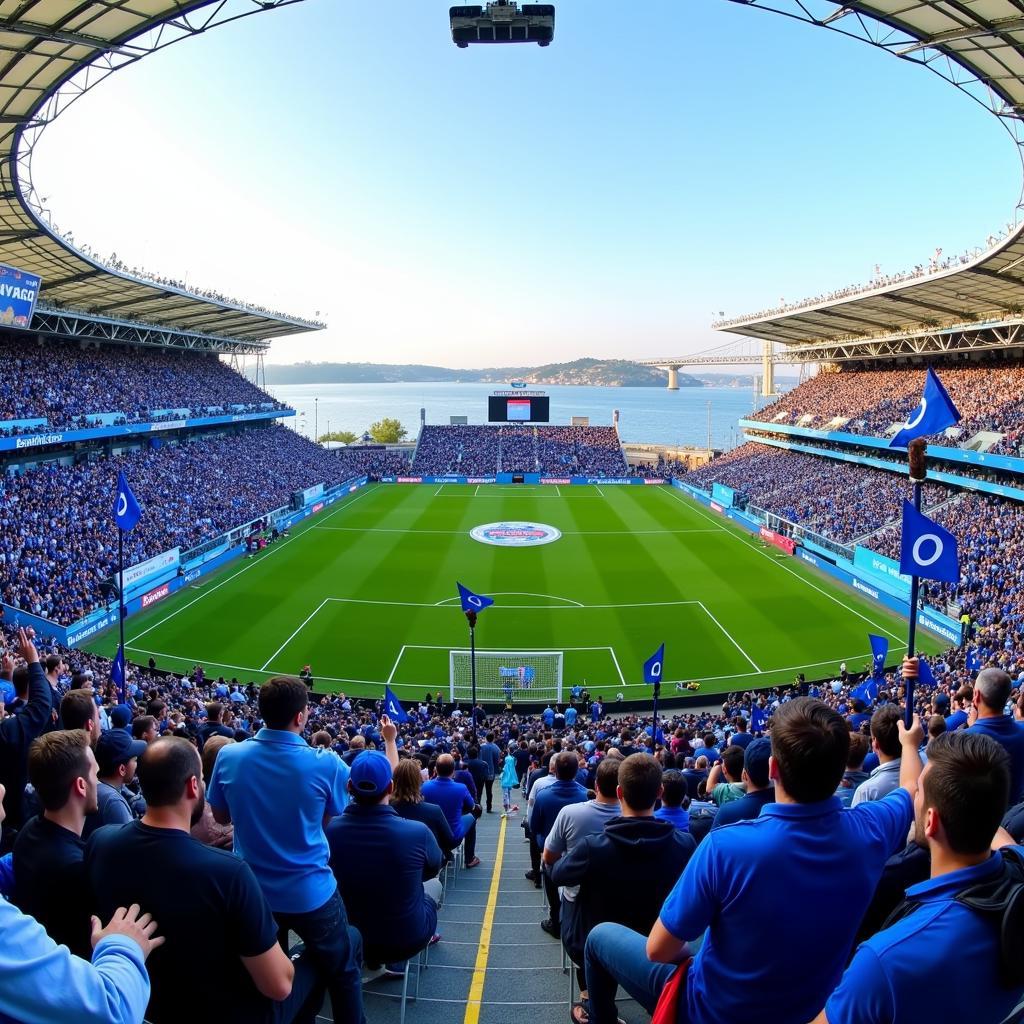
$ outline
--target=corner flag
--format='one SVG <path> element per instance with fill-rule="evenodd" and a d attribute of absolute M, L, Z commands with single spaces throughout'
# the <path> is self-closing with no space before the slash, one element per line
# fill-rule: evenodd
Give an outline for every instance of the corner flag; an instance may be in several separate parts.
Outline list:
<path fill-rule="evenodd" d="M 117 527 L 123 531 L 129 531 L 134 528 L 141 517 L 142 511 L 128 484 L 123 471 L 119 471 L 118 475 L 117 490 L 114 508 L 114 517 Z"/>
<path fill-rule="evenodd" d="M 123 645 L 119 645 L 116 655 L 111 665 L 110 677 L 117 689 L 119 700 L 122 704 L 125 699 L 125 658 Z"/>
<path fill-rule="evenodd" d="M 463 613 L 471 611 L 479 612 L 489 606 L 494 604 L 493 599 L 488 597 L 476 594 L 458 582 L 457 583 Z"/>
<path fill-rule="evenodd" d="M 384 710 L 394 722 L 401 723 L 409 721 L 409 716 L 402 706 L 400 702 L 391 690 L 386 685 L 385 690 Z"/>
<path fill-rule="evenodd" d="M 644 677 L 644 682 L 648 684 L 657 684 L 661 682 L 663 673 L 663 666 L 665 645 L 663 642 L 656 652 L 645 662 L 643 667 Z"/>
<path fill-rule="evenodd" d="M 937 434 L 960 421 L 960 415 L 934 370 L 929 367 L 921 401 L 904 425 L 893 437 L 889 447 L 907 447 L 912 440 L 931 434 Z"/>
<path fill-rule="evenodd" d="M 871 634 L 868 635 L 872 653 L 872 676 L 879 676 L 883 675 L 889 647 L 889 642 L 887 638 Z"/>
<path fill-rule="evenodd" d="M 901 542 L 900 572 L 906 575 L 953 583 L 960 581 L 957 540 L 952 534 L 915 509 L 910 502 L 904 501 Z"/>

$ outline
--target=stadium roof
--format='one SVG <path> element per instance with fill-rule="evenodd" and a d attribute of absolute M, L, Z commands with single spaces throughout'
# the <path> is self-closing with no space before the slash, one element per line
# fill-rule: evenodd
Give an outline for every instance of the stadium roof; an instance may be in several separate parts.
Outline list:
<path fill-rule="evenodd" d="M 969 3 L 928 0 L 886 0 L 876 3 L 829 3 L 830 12 L 820 16 L 796 0 L 734 0 L 750 6 L 773 11 L 863 40 L 900 58 L 922 64 L 974 98 L 999 117 L 1019 146 L 1024 146 L 1024 4 L 1018 0 L 973 0 Z M 794 344 L 842 338 L 855 339 L 1004 318 L 1024 311 L 1024 227 L 1019 227 L 994 247 L 958 267 L 847 297 L 819 302 L 774 315 L 742 317 L 717 326 L 730 333 Z"/>
<path fill-rule="evenodd" d="M 285 6 L 298 0 L 39 0 L 0 0 L 0 261 L 42 276 L 38 311 L 68 310 L 114 321 L 147 324 L 215 341 L 242 343 L 255 351 L 264 348 L 268 339 L 318 329 L 321 325 L 221 298 L 192 293 L 181 287 L 139 279 L 105 266 L 50 231 L 30 180 L 31 151 L 42 129 L 64 109 L 110 73 L 172 43 L 250 14 Z"/>

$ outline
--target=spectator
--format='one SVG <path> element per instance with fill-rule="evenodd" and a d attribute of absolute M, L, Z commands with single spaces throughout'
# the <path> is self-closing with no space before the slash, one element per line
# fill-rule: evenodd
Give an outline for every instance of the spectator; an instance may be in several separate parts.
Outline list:
<path fill-rule="evenodd" d="M 875 711 L 871 719 L 871 746 L 880 763 L 871 772 L 868 779 L 861 783 L 853 795 L 851 806 L 855 807 L 866 801 L 882 799 L 901 785 L 901 738 L 897 725 L 902 715 L 901 709 L 893 705 L 884 705 Z"/>
<path fill-rule="evenodd" d="M 297 933 L 327 979 L 335 1021 L 362 1024 L 363 1015 L 358 946 L 353 937 L 329 862 L 329 848 L 323 832 L 324 819 L 344 811 L 349 770 L 332 751 L 314 750 L 301 738 L 309 716 L 309 689 L 297 678 L 278 676 L 265 683 L 259 691 L 259 711 L 265 725 L 252 740 L 220 750 L 209 789 L 209 800 L 217 823 L 234 825 L 234 851 L 251 867 L 274 914 L 281 937 L 286 940 L 289 930 Z"/>
<path fill-rule="evenodd" d="M 974 684 L 972 723 L 969 728 L 970 732 L 988 735 L 1003 746 L 1009 757 L 1010 783 L 1010 794 L 1008 804 L 1015 804 L 1024 798 L 1024 726 L 1005 711 L 1012 687 L 1010 677 L 1002 670 L 987 668 L 980 672 Z"/>
<path fill-rule="evenodd" d="M 973 687 L 969 685 L 964 685 L 957 690 L 953 698 L 953 710 L 947 719 L 947 731 L 951 732 L 969 725 L 969 710 L 973 704 Z"/>
<path fill-rule="evenodd" d="M 95 751 L 100 735 L 100 720 L 99 709 L 91 693 L 84 690 L 72 690 L 63 696 L 60 705 L 60 720 L 65 730 L 83 730 L 86 734 L 90 745 Z"/>
<path fill-rule="evenodd" d="M 744 768 L 744 747 L 729 745 L 722 754 L 721 760 L 712 767 L 706 785 L 708 797 L 719 809 L 725 804 L 742 799 L 745 794 L 745 789 L 741 781 Z M 724 781 L 720 781 L 724 775 Z"/>
<path fill-rule="evenodd" d="M 578 759 L 574 753 L 563 751 L 552 758 L 556 781 L 539 794 L 535 806 L 532 828 L 533 841 L 543 852 L 547 836 L 562 809 L 575 804 L 584 804 L 587 800 L 587 790 L 576 781 L 578 770 Z M 546 873 L 542 873 L 542 879 L 545 889 L 549 910 L 548 918 L 541 922 L 542 929 L 555 937 L 560 936 L 560 899 L 557 888 Z"/>
<path fill-rule="evenodd" d="M 851 735 L 846 768 L 835 794 L 840 800 L 844 807 L 850 807 L 858 787 L 869 778 L 869 773 L 863 770 L 864 761 L 868 752 L 868 738 L 859 732 L 853 732 Z"/>
<path fill-rule="evenodd" d="M 695 851 L 693 837 L 654 817 L 654 807 L 661 793 L 662 769 L 653 756 L 637 753 L 620 762 L 616 787 L 622 815 L 607 821 L 603 832 L 582 837 L 570 853 L 551 866 L 552 881 L 561 886 L 579 886 L 575 904 L 562 937 L 567 953 L 576 965 L 583 964 L 586 938 L 597 927 L 610 922 L 623 929 L 650 930 L 664 900 Z M 590 1019 L 598 1020 L 595 1013 L 607 1009 L 594 1007 L 593 982 L 589 968 L 586 974 Z M 572 1007 L 573 1021 L 581 1024 L 587 1019 L 588 1007 L 582 1003 Z M 609 1016 L 604 1019 L 615 1022 L 614 1001 Z"/>
<path fill-rule="evenodd" d="M 24 820 L 24 795 L 27 778 L 27 761 L 30 744 L 51 722 L 51 690 L 34 643 L 24 629 L 18 629 L 19 654 L 25 663 L 23 675 L 25 703 L 20 713 L 6 716 L 0 723 L 0 784 L 5 790 L 3 827 L 0 853 L 12 850 L 15 837 Z M 5 652 L 2 657 L 2 666 L 8 677 L 21 675 L 22 669 L 14 671 L 14 659 Z"/>
<path fill-rule="evenodd" d="M 689 819 L 688 808 L 690 801 L 687 795 L 686 780 L 681 772 L 674 769 L 664 771 L 662 776 L 663 788 L 660 807 L 655 813 L 655 818 L 669 822 L 678 829 L 685 832 L 689 830 Z"/>
<path fill-rule="evenodd" d="M 132 735 L 134 739 L 141 740 L 148 744 L 154 742 L 159 736 L 156 720 L 152 715 L 143 715 L 133 720 L 131 725 Z"/>
<path fill-rule="evenodd" d="M 765 737 L 754 740 L 746 746 L 744 756 L 744 767 L 742 773 L 742 782 L 745 787 L 745 795 L 738 800 L 726 802 L 720 806 L 711 829 L 716 829 L 735 822 L 757 818 L 765 806 L 775 802 L 775 791 L 770 779 L 769 772 L 771 753 L 771 740 Z"/>
<path fill-rule="evenodd" d="M 350 920 L 362 936 L 365 963 L 372 969 L 384 964 L 388 974 L 401 976 L 406 961 L 437 939 L 437 911 L 443 891 L 437 877 L 442 865 L 442 852 L 427 825 L 402 818 L 388 804 L 393 789 L 392 770 L 387 758 L 377 751 L 367 751 L 354 762 L 348 785 L 352 800 L 341 816 L 335 818 L 325 829 L 331 852 L 331 864 Z"/>
<path fill-rule="evenodd" d="M 96 746 L 96 760 L 98 764 L 99 781 L 97 789 L 97 810 L 86 815 L 82 836 L 86 841 L 100 826 L 132 822 L 134 816 L 132 806 L 124 792 L 124 787 L 135 779 L 138 758 L 147 748 L 147 743 L 133 739 L 125 730 L 111 729 L 101 734 Z"/>
<path fill-rule="evenodd" d="M 227 850 L 233 849 L 233 838 L 234 830 L 232 824 L 222 825 L 215 820 L 210 806 L 204 798 L 201 819 L 190 828 L 190 836 L 204 844 Z M 218 754 L 226 746 L 236 742 L 222 735 L 214 735 L 207 740 L 203 747 L 201 758 L 203 785 L 208 788 L 212 777 Z"/>
<path fill-rule="evenodd" d="M 475 856 L 476 828 L 475 803 L 468 789 L 453 778 L 455 766 L 454 760 L 450 754 L 443 754 L 438 757 L 435 767 L 435 777 L 422 786 L 422 795 L 424 800 L 440 807 L 451 829 L 456 845 L 463 841 L 466 868 L 478 867 L 481 861 Z"/>
<path fill-rule="evenodd" d="M 202 1024 L 287 1023 L 304 1014 L 315 1014 L 324 996 L 308 954 L 292 962 L 278 944 L 275 920 L 250 867 L 230 853 L 205 846 L 189 836 L 190 827 L 201 818 L 204 791 L 199 754 L 189 742 L 168 736 L 147 747 L 138 769 L 147 810 L 143 820 L 97 832 L 89 842 L 86 854 L 87 871 L 101 911 L 121 901 L 141 905 L 164 920 L 165 944 L 150 964 L 152 992 L 146 1016 L 154 1024 L 190 1021 Z"/>
<path fill-rule="evenodd" d="M 234 730 L 227 727 L 222 723 L 224 708 L 220 702 L 211 702 L 206 705 L 207 721 L 199 728 L 199 748 L 201 753 L 205 744 L 212 736 L 220 736 L 230 739 L 234 739 Z"/>
<path fill-rule="evenodd" d="M 681 1019 L 706 1024 L 725 1024 L 752 1012 L 777 1024 L 808 1022 L 835 986 L 845 965 L 862 911 L 867 904 L 889 855 L 903 842 L 913 818 L 913 795 L 922 766 L 916 752 L 924 735 L 916 718 L 912 730 L 899 729 L 904 748 L 901 766 L 901 787 L 885 798 L 846 811 L 834 795 L 847 762 L 850 734 L 844 718 L 821 702 L 808 697 L 787 701 L 773 715 L 771 776 L 776 787 L 776 803 L 765 806 L 755 821 L 713 831 L 699 847 L 663 906 L 649 937 L 618 925 L 598 924 L 586 941 L 586 970 L 593 1024 L 615 1022 L 614 995 L 620 982 L 650 1013 L 664 985 L 688 955 L 687 939 L 705 936 L 686 973 Z M 771 884 L 765 884 L 764 864 L 773 864 Z M 916 665 L 908 661 L 905 672 L 917 673 Z"/>
<path fill-rule="evenodd" d="M 424 801 L 422 793 L 422 771 L 419 760 L 404 759 L 393 769 L 393 789 L 389 804 L 399 816 L 405 819 L 422 823 L 430 830 L 443 854 L 447 857 L 458 844 L 442 809 L 438 805 Z"/>
<path fill-rule="evenodd" d="M 1018 848 L 1007 846 L 997 853 L 991 850 L 1009 794 L 1009 758 L 1003 748 L 988 735 L 970 730 L 938 736 L 929 746 L 929 755 L 915 799 L 915 839 L 931 850 L 931 878 L 908 889 L 906 902 L 893 914 L 889 926 L 860 946 L 835 991 L 830 995 L 815 1024 L 883 1024 L 903 1020 L 959 1020 L 1000 1021 L 1007 1019 L 1024 994 L 1024 975 L 1015 942 L 1023 926 L 1021 906 L 1008 907 L 1004 896 L 999 906 L 998 887 L 1010 882 L 1019 886 L 1024 873 L 1024 860 Z M 950 958 L 970 984 L 948 984 Z M 983 912 L 979 902 L 989 896 Z M 973 890 L 975 902 L 965 896 Z"/>
<path fill-rule="evenodd" d="M 21 910 L 35 918 L 55 942 L 66 946 L 78 956 L 88 960 L 91 950 L 91 895 L 85 874 L 84 859 L 85 844 L 81 837 L 86 815 L 97 810 L 97 764 L 85 732 L 76 730 L 50 732 L 38 738 L 29 749 L 28 768 L 29 778 L 43 809 L 41 814 L 28 821 L 15 840 L 13 864 L 15 878 L 14 901 Z"/>
<path fill-rule="evenodd" d="M 487 732 L 485 743 L 480 746 L 480 756 L 487 767 L 487 773 L 484 783 L 484 790 L 486 794 L 486 813 L 493 813 L 493 786 L 495 781 L 502 769 L 503 759 L 500 748 L 495 744 L 495 736 L 494 732 Z"/>

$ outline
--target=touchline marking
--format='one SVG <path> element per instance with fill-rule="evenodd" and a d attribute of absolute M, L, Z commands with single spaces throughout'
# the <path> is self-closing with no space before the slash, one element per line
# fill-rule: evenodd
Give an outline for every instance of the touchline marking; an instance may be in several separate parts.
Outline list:
<path fill-rule="evenodd" d="M 328 602 L 329 599 L 324 599 L 314 610 L 285 641 L 267 660 L 260 668 L 260 672 L 265 671 L 267 667 L 291 642 Z"/>
<path fill-rule="evenodd" d="M 399 664 L 406 649 L 406 645 L 403 645 L 398 654 L 386 681 L 386 685 L 390 686 L 396 672 Z"/>
<path fill-rule="evenodd" d="M 608 647 L 609 651 L 622 685 L 627 685 L 615 652 L 614 647 Z"/>
<path fill-rule="evenodd" d="M 703 602 L 698 602 L 699 605 L 715 624 L 750 664 L 759 675 L 762 671 L 758 666 L 749 656 L 736 640 L 707 607 Z"/>
<path fill-rule="evenodd" d="M 740 541 L 752 551 L 764 557 L 812 588 L 869 624 L 886 633 L 890 637 L 902 642 L 904 637 L 894 633 L 820 587 L 811 580 L 794 571 L 791 567 L 773 559 L 768 553 L 760 550 L 750 544 L 739 534 L 732 531 L 720 524 L 698 507 L 698 503 L 685 500 L 674 493 L 676 489 L 671 487 L 657 489 L 667 494 L 717 526 L 719 530 Z"/>
<path fill-rule="evenodd" d="M 467 999 L 463 1024 L 479 1024 L 480 1012 L 489 955 L 492 930 L 500 886 L 506 831 L 508 819 L 502 817 L 499 830 L 497 846 L 488 898 L 479 938 L 479 947 Z"/>
<path fill-rule="evenodd" d="M 132 637 L 126 644 L 126 648 L 188 608 L 255 566 L 264 562 L 275 553 L 294 541 L 311 532 L 311 528 L 294 537 L 281 541 L 261 558 L 253 558 L 250 563 L 219 582 L 191 601 L 179 607 L 146 629 Z M 323 518 L 324 522 L 331 518 L 344 508 L 348 507 L 372 491 L 376 490 L 380 485 L 369 484 L 350 501 L 346 502 Z"/>

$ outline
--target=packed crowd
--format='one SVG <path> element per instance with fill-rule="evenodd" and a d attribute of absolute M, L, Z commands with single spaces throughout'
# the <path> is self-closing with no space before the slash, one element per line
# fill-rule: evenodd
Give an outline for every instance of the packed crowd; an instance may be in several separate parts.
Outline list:
<path fill-rule="evenodd" d="M 176 420 L 199 416 L 285 408 L 214 355 L 168 350 L 131 350 L 119 347 L 81 349 L 74 343 L 48 342 L 44 348 L 20 338 L 0 337 L 0 359 L 7 368 L 7 385 L 0 394 L 0 433 L 11 434 L 39 432 L 39 427 L 17 426 L 5 421 L 43 419 L 51 431 L 89 427 L 91 416 L 116 413 L 115 424 Z"/>
<path fill-rule="evenodd" d="M 842 544 L 850 544 L 886 526 L 899 518 L 903 501 L 911 492 L 906 476 L 859 465 L 748 442 L 699 469 L 684 475 L 682 479 L 692 486 L 710 491 L 713 483 L 718 482 L 746 495 L 750 504 Z M 942 484 L 927 483 L 924 489 L 924 506 L 930 508 L 947 501 L 954 492 Z"/>
<path fill-rule="evenodd" d="M 829 430 L 873 436 L 887 436 L 894 424 L 903 423 L 919 404 L 925 372 L 921 367 L 844 370 L 836 372 L 821 372 L 755 414 L 753 418 L 769 423 L 795 424 L 818 430 Z M 1016 455 L 1024 425 L 1024 363 L 989 360 L 965 365 L 934 366 L 962 418 L 954 438 L 932 437 L 930 444 L 957 444 L 984 430 L 1006 435 L 991 452 Z"/>
<path fill-rule="evenodd" d="M 411 453 L 403 451 L 390 451 L 383 447 L 355 445 L 332 450 L 341 465 L 343 476 L 367 475 L 373 478 L 406 475 L 411 472 Z"/>
<path fill-rule="evenodd" d="M 93 660 L 5 630 L 1 664 L 0 783 L 3 801 L 0 920 L 11 969 L 0 973 L 0 1012 L 19 1022 L 75 1015 L 87 1023 L 311 1021 L 329 992 L 334 1021 L 364 1024 L 363 978 L 403 976 L 408 961 L 436 941 L 443 866 L 462 848 L 467 870 L 481 865 L 474 848 L 479 817 L 499 812 L 519 820 L 530 848 L 529 880 L 544 890 L 547 912 L 539 927 L 561 943 L 578 976 L 581 998 L 571 1009 L 575 1024 L 615 1024 L 618 987 L 651 1011 L 678 992 L 665 1019 L 688 1024 L 723 1024 L 749 1014 L 784 1024 L 879 1024 L 918 1019 L 1004 1021 L 1024 994 L 1024 976 L 1014 943 L 1021 930 L 1024 820 L 1024 662 L 1003 651 L 969 672 L 959 651 L 933 663 L 937 686 L 917 689 L 918 719 L 903 727 L 901 674 L 890 673 L 868 705 L 851 692 L 861 676 L 840 665 L 835 681 L 729 696 L 721 708 L 664 717 L 609 716 L 601 697 L 573 688 L 573 704 L 529 715 L 447 706 L 438 694 L 407 702 L 408 722 L 390 722 L 378 703 L 311 694 L 303 681 L 282 676 L 263 684 L 208 677 L 200 665 L 180 676 L 132 668 L 123 695 L 112 691 Z M 951 956 L 971 984 L 947 984 Z M 303 945 L 287 955 L 293 932 Z"/>
<path fill-rule="evenodd" d="M 473 476 L 492 475 L 498 472 L 538 472 L 561 476 L 576 475 L 620 477 L 626 473 L 626 463 L 615 427 L 549 426 L 528 427 L 514 426 L 431 426 L 422 428 L 413 468 L 420 475 L 454 475 Z"/>
<path fill-rule="evenodd" d="M 880 265 L 875 265 L 873 278 L 866 283 L 854 284 L 790 303 L 780 297 L 779 306 L 729 319 L 719 319 L 711 325 L 717 329 L 725 328 L 754 320 L 782 315 L 789 312 L 871 292 L 967 265 L 982 255 L 984 250 L 978 247 L 958 255 L 943 257 L 941 248 L 936 249 L 931 258 L 925 263 L 919 263 L 910 270 L 883 275 Z M 1008 224 L 1003 232 L 988 236 L 986 248 L 991 249 L 1014 233 L 1016 224 Z"/>
<path fill-rule="evenodd" d="M 74 622 L 103 603 L 99 587 L 116 569 L 117 546 L 111 521 L 111 502 L 119 469 L 124 471 L 141 506 L 160 510 L 158 515 L 146 516 L 125 539 L 125 565 L 132 565 L 176 546 L 187 550 L 288 503 L 293 492 L 320 483 L 331 486 L 351 476 L 334 454 L 281 426 L 197 438 L 190 442 L 134 451 L 130 454 L 84 462 L 71 467 L 49 464 L 0 480 L 0 587 L 5 603 L 62 623 Z"/>

